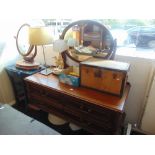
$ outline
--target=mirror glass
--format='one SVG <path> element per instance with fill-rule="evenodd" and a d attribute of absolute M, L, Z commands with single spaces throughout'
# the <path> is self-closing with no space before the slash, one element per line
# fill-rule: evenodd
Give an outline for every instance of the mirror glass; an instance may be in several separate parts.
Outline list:
<path fill-rule="evenodd" d="M 28 50 L 30 45 L 28 41 L 29 27 L 28 26 L 24 26 L 24 28 L 23 26 L 21 30 L 20 28 L 20 31 L 18 35 L 18 45 L 19 49 L 22 54 L 27 54 Z"/>
<path fill-rule="evenodd" d="M 109 30 L 103 25 L 97 22 L 88 20 L 82 20 L 80 21 L 74 22 L 67 26 L 64 30 L 61 36 L 61 38 L 65 40 L 70 48 L 69 47 L 68 53 L 73 57 L 82 61 L 83 61 L 85 58 L 94 56 L 92 57 L 104 58 L 108 56 L 113 50 L 114 43 L 113 40 L 112 36 Z"/>

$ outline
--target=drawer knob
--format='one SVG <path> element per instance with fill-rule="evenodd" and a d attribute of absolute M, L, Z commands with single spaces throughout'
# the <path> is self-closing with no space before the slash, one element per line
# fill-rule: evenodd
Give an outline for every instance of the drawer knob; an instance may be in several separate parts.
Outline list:
<path fill-rule="evenodd" d="M 87 125 L 90 126 L 92 124 L 89 122 L 87 122 Z"/>
<path fill-rule="evenodd" d="M 88 112 L 92 112 L 92 109 L 88 109 Z"/>
<path fill-rule="evenodd" d="M 80 109 L 83 109 L 83 106 L 81 104 Z"/>
<path fill-rule="evenodd" d="M 48 96 L 48 92 L 44 91 L 42 91 L 42 93 L 44 96 Z"/>

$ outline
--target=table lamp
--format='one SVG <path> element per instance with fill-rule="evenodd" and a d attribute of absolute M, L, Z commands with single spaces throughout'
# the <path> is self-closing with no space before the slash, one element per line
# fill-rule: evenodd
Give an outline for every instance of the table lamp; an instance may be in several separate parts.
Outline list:
<path fill-rule="evenodd" d="M 53 72 L 52 71 L 52 70 L 48 68 L 47 67 L 46 63 L 45 54 L 44 45 L 47 45 L 52 43 L 53 42 L 52 35 L 51 35 L 49 27 L 29 27 L 29 43 L 32 45 L 41 45 L 43 50 L 43 53 L 45 70 L 42 70 L 40 73 L 44 75 L 48 75 Z"/>
<path fill-rule="evenodd" d="M 77 43 L 76 39 L 72 38 L 69 38 L 67 42 L 67 46 L 68 45 L 70 49 L 72 49 L 79 44 Z"/>
<path fill-rule="evenodd" d="M 56 57 L 56 63 L 57 61 L 56 65 L 57 67 L 62 68 L 64 67 L 62 65 L 63 61 L 61 56 L 61 52 L 62 52 L 68 49 L 68 47 L 65 41 L 60 39 L 58 40 L 56 40 L 53 44 L 53 50 L 54 52 L 58 52 L 59 54 L 57 59 Z"/>

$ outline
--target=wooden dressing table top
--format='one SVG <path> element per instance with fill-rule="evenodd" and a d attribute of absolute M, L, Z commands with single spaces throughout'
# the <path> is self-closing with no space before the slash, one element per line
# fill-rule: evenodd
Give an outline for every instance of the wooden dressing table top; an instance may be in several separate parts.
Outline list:
<path fill-rule="evenodd" d="M 82 87 L 73 87 L 69 85 L 61 83 L 59 81 L 58 77 L 55 75 L 51 74 L 47 76 L 42 75 L 42 74 L 37 73 L 35 74 L 25 78 L 26 81 L 29 82 L 34 83 L 38 85 L 42 86 L 60 93 L 66 95 L 70 96 L 87 101 L 93 104 L 95 104 L 102 107 L 105 107 L 112 110 L 122 113 L 124 112 L 124 108 L 125 102 L 127 98 L 130 88 L 130 84 L 127 84 L 123 95 L 120 99 L 120 97 L 105 93 L 91 89 Z"/>

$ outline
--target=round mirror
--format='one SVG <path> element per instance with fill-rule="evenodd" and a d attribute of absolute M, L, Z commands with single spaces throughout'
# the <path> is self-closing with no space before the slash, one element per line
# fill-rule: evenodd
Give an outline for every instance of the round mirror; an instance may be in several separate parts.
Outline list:
<path fill-rule="evenodd" d="M 103 25 L 95 21 L 89 20 L 81 20 L 72 23 L 65 28 L 61 36 L 60 35 L 60 39 L 64 39 L 69 47 L 69 50 L 65 51 L 65 55 L 66 53 L 69 57 L 78 62 L 83 61 L 86 59 L 90 58 L 88 57 L 93 57 L 105 59 L 113 59 L 114 54 L 116 49 L 116 42 L 113 38 L 109 30 Z"/>

